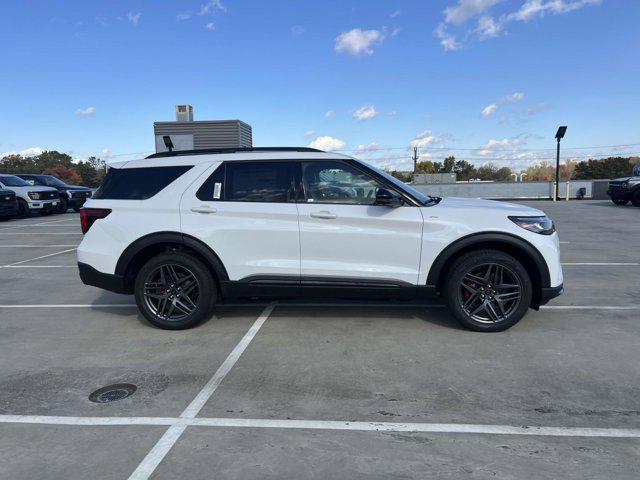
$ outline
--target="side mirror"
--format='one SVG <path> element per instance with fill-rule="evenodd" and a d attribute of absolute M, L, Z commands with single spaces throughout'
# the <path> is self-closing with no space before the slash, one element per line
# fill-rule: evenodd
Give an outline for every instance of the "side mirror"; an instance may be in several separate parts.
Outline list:
<path fill-rule="evenodd" d="M 377 191 L 374 205 L 394 207 L 400 207 L 403 203 L 402 199 L 388 190 L 380 188 Z"/>

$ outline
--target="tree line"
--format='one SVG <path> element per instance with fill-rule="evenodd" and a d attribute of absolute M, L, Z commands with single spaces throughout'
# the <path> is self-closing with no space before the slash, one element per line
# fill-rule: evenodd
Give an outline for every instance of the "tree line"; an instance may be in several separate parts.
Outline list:
<path fill-rule="evenodd" d="M 569 160 L 560 165 L 560 181 L 575 180 L 608 179 L 630 176 L 634 165 L 639 161 L 640 157 L 608 157 L 600 159 L 591 159 L 583 161 Z M 448 156 L 443 162 L 433 161 L 426 161 L 418 162 L 416 166 L 416 173 L 455 173 L 458 181 L 478 180 L 503 182 L 512 180 L 516 172 L 507 166 L 498 167 L 492 163 L 487 163 L 477 167 L 465 160 L 456 160 L 454 156 Z M 523 175 L 523 181 L 550 181 L 555 180 L 555 165 L 549 162 L 544 161 L 518 172 Z M 413 176 L 411 172 L 393 171 L 392 174 L 403 181 L 411 181 Z"/>
<path fill-rule="evenodd" d="M 71 185 L 81 185 L 89 187 L 98 187 L 106 173 L 105 162 L 98 157 L 90 157 L 85 160 L 74 162 L 70 155 L 54 151 L 46 151 L 38 155 L 34 156 L 8 155 L 0 159 L 0 173 L 14 174 L 19 173 L 28 173 L 52 175 Z"/>

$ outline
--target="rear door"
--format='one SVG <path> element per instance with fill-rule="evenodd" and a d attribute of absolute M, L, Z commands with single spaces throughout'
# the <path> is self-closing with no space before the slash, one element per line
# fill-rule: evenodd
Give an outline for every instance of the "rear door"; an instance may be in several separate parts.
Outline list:
<path fill-rule="evenodd" d="M 391 189 L 366 172 L 344 161 L 303 161 L 303 197 L 298 205 L 300 222 L 301 272 L 302 283 L 345 284 L 345 280 L 353 280 L 360 285 L 409 284 L 416 285 L 418 280 L 422 238 L 423 219 L 420 208 L 408 204 L 398 207 L 375 205 L 376 192 L 380 188 Z"/>
<path fill-rule="evenodd" d="M 196 182 L 183 196 L 181 203 L 181 213 L 182 231 L 206 243 L 222 260 L 231 281 L 272 281 L 276 279 L 298 283 L 300 272 L 300 253 L 298 215 L 295 199 L 296 186 L 299 182 L 300 163 L 293 161 L 238 161 L 218 164 L 204 183 Z"/>

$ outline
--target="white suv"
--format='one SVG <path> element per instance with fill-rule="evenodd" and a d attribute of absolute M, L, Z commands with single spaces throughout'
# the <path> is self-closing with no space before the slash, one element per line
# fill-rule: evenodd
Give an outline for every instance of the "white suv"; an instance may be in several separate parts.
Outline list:
<path fill-rule="evenodd" d="M 112 166 L 98 190 L 81 211 L 84 238 L 78 249 L 78 265 L 83 283 L 122 293 L 133 293 L 141 313 L 155 326 L 168 329 L 190 328 L 209 317 L 215 304 L 240 297 L 311 297 L 395 299 L 442 297 L 461 324 L 478 331 L 501 331 L 517 323 L 530 307 L 535 309 L 563 292 L 558 238 L 552 221 L 542 212 L 525 206 L 484 200 L 428 197 L 389 175 L 351 157 L 307 148 L 256 148 L 162 153 Z"/>
<path fill-rule="evenodd" d="M 18 216 L 24 217 L 31 213 L 49 214 L 58 211 L 60 199 L 58 191 L 52 187 L 34 186 L 14 175 L 0 174 L 0 188 L 8 189 L 15 193 L 18 206 Z"/>

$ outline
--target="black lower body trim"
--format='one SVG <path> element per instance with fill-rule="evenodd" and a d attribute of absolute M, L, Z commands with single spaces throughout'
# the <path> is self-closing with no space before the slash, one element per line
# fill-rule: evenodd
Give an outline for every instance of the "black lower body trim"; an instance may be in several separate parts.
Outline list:
<path fill-rule="evenodd" d="M 119 275 L 107 274 L 99 271 L 87 264 L 78 262 L 79 273 L 82 281 L 85 285 L 88 285 L 111 291 L 117 293 L 121 293 L 125 294 L 132 293 L 125 288 L 123 277 Z"/>
<path fill-rule="evenodd" d="M 544 305 L 548 303 L 552 299 L 562 295 L 564 291 L 563 284 L 558 285 L 560 286 L 552 287 L 543 287 L 541 290 L 540 305 Z"/>

